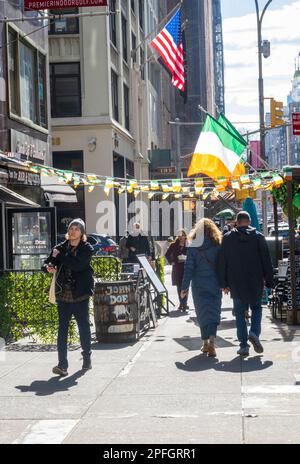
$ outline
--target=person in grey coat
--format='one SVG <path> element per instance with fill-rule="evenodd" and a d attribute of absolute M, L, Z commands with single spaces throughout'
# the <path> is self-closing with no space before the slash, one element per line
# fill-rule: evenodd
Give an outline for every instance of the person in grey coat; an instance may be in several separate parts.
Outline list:
<path fill-rule="evenodd" d="M 222 237 L 221 233 L 213 221 L 205 218 L 200 220 L 191 233 L 189 237 L 191 243 L 188 249 L 187 258 L 182 285 L 182 290 L 181 295 L 183 299 L 187 295 L 190 284 L 192 281 L 192 294 L 197 317 L 200 328 L 203 344 L 201 351 L 212 357 L 216 357 L 215 340 L 217 333 L 217 328 L 220 323 L 221 315 L 221 306 L 222 296 L 221 287 L 218 281 L 216 270 L 216 264 L 220 248 Z"/>

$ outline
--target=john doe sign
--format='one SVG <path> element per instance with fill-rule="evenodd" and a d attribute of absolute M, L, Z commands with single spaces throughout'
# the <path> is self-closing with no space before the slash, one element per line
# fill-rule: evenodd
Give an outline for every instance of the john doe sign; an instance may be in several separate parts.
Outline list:
<path fill-rule="evenodd" d="M 34 10 L 57 9 L 62 9 L 76 7 L 88 7 L 107 6 L 107 0 L 24 0 L 24 6 L 25 10 Z"/>

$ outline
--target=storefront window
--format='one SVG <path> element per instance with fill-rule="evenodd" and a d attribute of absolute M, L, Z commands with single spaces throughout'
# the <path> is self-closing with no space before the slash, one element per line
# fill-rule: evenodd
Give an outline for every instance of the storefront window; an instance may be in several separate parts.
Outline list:
<path fill-rule="evenodd" d="M 32 270 L 41 268 L 44 260 L 50 253 L 51 249 L 51 212 L 46 212 L 30 211 L 26 212 L 13 212 L 11 218 L 12 242 L 12 259 L 13 269 L 28 269 Z"/>

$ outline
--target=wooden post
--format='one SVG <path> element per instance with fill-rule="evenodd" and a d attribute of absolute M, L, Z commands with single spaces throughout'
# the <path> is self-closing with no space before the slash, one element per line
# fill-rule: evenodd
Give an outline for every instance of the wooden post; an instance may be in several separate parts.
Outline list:
<path fill-rule="evenodd" d="M 279 241 L 278 222 L 278 215 L 277 202 L 275 197 L 273 195 L 273 207 L 274 217 L 275 235 L 275 245 L 276 261 L 278 267 L 279 253 Z"/>

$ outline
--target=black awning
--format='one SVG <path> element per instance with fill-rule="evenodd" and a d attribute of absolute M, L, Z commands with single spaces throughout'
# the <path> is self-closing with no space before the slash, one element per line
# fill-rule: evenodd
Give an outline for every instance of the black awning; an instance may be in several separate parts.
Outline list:
<path fill-rule="evenodd" d="M 37 204 L 26 198 L 7 188 L 2 185 L 0 185 L 0 202 L 3 202 L 10 206 L 35 207 L 39 207 L 41 206 Z"/>

